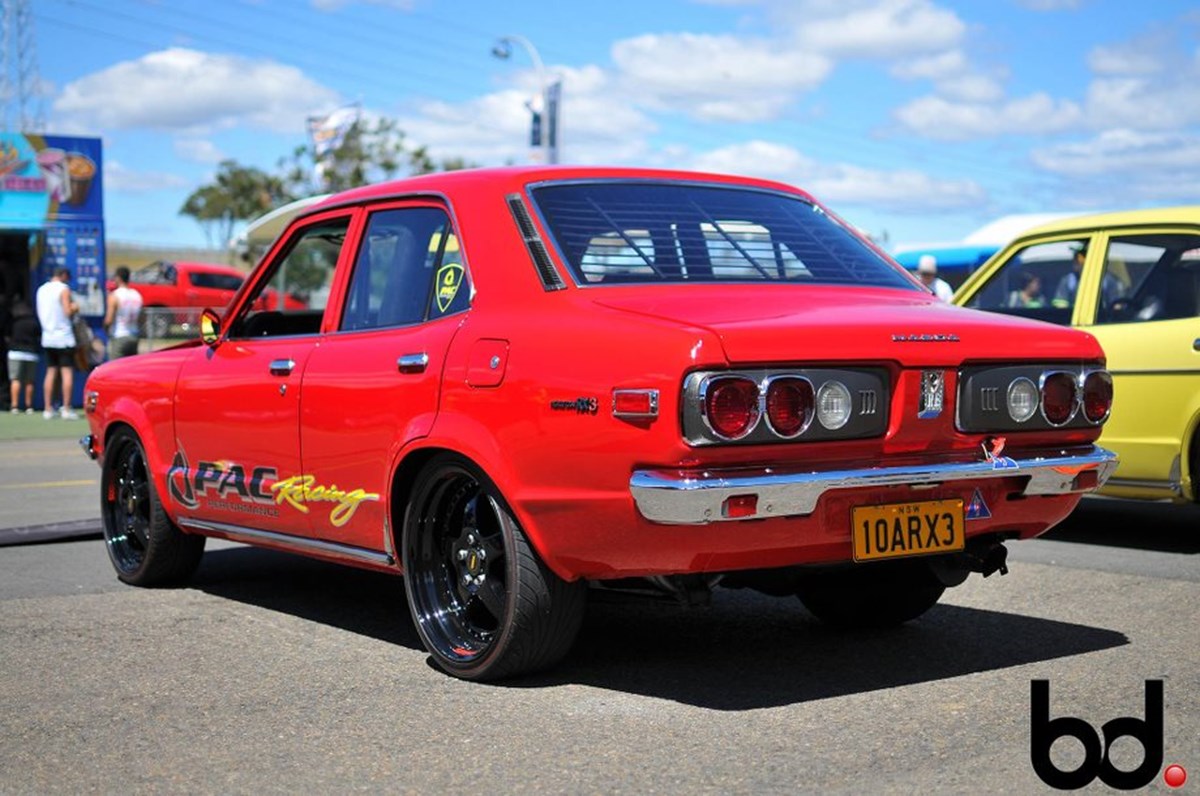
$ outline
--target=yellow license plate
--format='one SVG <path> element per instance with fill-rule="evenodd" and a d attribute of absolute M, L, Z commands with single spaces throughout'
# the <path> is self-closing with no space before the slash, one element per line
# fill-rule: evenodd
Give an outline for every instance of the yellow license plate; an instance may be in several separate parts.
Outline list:
<path fill-rule="evenodd" d="M 855 507 L 852 512 L 853 557 L 855 561 L 866 561 L 964 550 L 965 543 L 964 522 L 964 501 L 959 499 Z"/>

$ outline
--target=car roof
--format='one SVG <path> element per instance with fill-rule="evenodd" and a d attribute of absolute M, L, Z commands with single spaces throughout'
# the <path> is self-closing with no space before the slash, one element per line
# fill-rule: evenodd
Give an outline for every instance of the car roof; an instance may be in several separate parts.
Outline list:
<path fill-rule="evenodd" d="M 213 263 L 190 261 L 163 261 L 163 263 L 175 266 L 176 268 L 188 271 L 204 271 L 212 273 L 218 273 L 236 275 L 243 277 L 247 276 L 245 272 L 231 266 Z"/>
<path fill-rule="evenodd" d="M 1179 206 L 1121 211 L 1090 215 L 1076 216 L 1051 222 L 1026 230 L 1020 237 L 1021 239 L 1052 234 L 1074 232 L 1083 232 L 1095 229 L 1122 228 L 1136 226 L 1152 226 L 1178 224 L 1200 224 L 1200 205 Z"/>
<path fill-rule="evenodd" d="M 663 169 L 587 166 L 508 166 L 458 170 L 422 175 L 355 188 L 331 196 L 305 209 L 300 215 L 304 216 L 334 207 L 388 197 L 417 194 L 457 193 L 484 190 L 504 194 L 522 190 L 529 183 L 560 181 L 614 179 L 687 181 L 747 186 L 796 194 L 810 201 L 815 201 L 809 194 L 793 186 L 769 180 L 735 175 Z"/>

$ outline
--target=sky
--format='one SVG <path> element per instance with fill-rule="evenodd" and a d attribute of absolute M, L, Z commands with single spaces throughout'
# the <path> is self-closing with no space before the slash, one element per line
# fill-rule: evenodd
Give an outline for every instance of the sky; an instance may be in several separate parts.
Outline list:
<path fill-rule="evenodd" d="M 892 250 L 906 244 L 956 241 L 996 218 L 1012 213 L 1085 212 L 1200 202 L 1200 6 L 1192 0 L 624 0 L 555 2 L 438 0 L 36 0 L 31 5 L 46 133 L 103 138 L 106 229 L 109 240 L 181 246 L 208 245 L 201 227 L 177 211 L 225 158 L 271 172 L 306 139 L 306 119 L 357 102 L 367 115 L 395 118 L 411 143 L 427 146 L 434 158 L 460 157 L 480 165 L 531 162 L 528 104 L 547 75 L 563 80 L 560 145 L 563 163 L 670 167 L 764 176 L 802 187 Z M 499 60 L 491 49 L 506 34 L 525 37 L 545 64 L 540 76 L 524 47 Z"/>

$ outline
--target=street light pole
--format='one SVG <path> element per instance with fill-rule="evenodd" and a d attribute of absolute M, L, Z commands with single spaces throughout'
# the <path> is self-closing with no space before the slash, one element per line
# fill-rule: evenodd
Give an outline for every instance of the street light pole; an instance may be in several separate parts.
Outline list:
<path fill-rule="evenodd" d="M 547 72 L 537 50 L 525 36 L 513 34 L 501 37 L 492 49 L 492 55 L 505 61 L 511 57 L 513 44 L 520 45 L 528 54 L 534 66 L 539 81 L 541 102 L 541 115 L 540 144 L 545 164 L 556 164 L 558 160 L 558 111 L 561 100 L 561 81 L 549 82 Z"/>

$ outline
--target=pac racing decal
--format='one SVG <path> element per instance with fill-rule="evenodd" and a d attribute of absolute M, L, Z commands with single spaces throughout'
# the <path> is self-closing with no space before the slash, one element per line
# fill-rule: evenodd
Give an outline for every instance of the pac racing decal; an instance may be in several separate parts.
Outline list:
<path fill-rule="evenodd" d="M 303 513 L 308 513 L 308 502 L 332 502 L 337 504 L 330 512 L 329 521 L 335 527 L 344 526 L 352 517 L 361 503 L 365 501 L 378 501 L 381 496 L 377 493 L 369 493 L 360 488 L 347 491 L 339 489 L 336 485 L 328 486 L 317 485 L 314 475 L 299 475 L 285 479 L 274 484 L 271 488 L 276 495 L 276 503 L 281 504 L 285 502 Z"/>
<path fill-rule="evenodd" d="M 167 475 L 168 490 L 172 499 L 185 508 L 196 509 L 203 499 L 209 508 L 268 517 L 279 517 L 279 506 L 287 505 L 307 515 L 311 503 L 335 503 L 329 514 L 329 523 L 335 527 L 342 527 L 350 521 L 363 501 L 379 501 L 381 495 L 358 488 L 348 490 L 340 489 L 336 484 L 327 486 L 318 484 L 315 476 L 302 474 L 279 480 L 276 468 L 267 466 L 251 467 L 247 477 L 247 468 L 230 461 L 200 461 L 194 470 L 190 468 L 186 455 L 181 449 L 176 454 Z"/>
<path fill-rule="evenodd" d="M 439 311 L 444 313 L 454 300 L 462 283 L 464 274 L 463 266 L 458 263 L 446 263 L 440 267 L 436 274 L 437 284 L 436 300 Z"/>

